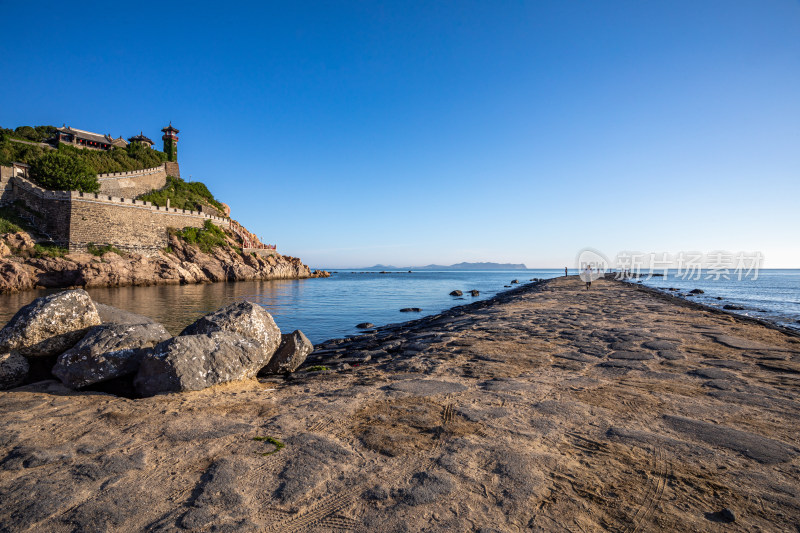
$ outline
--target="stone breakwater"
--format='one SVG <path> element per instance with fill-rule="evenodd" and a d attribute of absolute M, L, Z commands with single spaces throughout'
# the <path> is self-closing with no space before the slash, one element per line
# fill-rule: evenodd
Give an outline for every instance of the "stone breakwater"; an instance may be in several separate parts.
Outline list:
<path fill-rule="evenodd" d="M 30 257 L 34 252 L 34 241 L 25 233 L 6 234 L 0 242 L 0 292 L 11 292 L 38 288 L 143 286 L 148 285 L 204 283 L 210 282 L 307 278 L 330 276 L 326 271 L 313 271 L 298 258 L 278 254 L 263 256 L 256 254 L 239 253 L 231 239 L 230 246 L 215 248 L 211 253 L 205 253 L 173 236 L 169 238 L 169 248 L 151 255 L 106 253 L 101 257 L 85 253 L 72 253 L 62 257 Z"/>
<path fill-rule="evenodd" d="M 597 280 L 587 292 L 578 277 L 568 277 L 522 286 L 494 298 L 407 323 L 384 327 L 354 338 L 331 340 L 317 347 L 295 374 L 237 381 L 199 390 L 133 400 L 94 392 L 76 392 L 51 379 L 0 393 L 0 492 L 3 498 L 0 521 L 8 530 L 221 531 L 675 531 L 793 531 L 800 522 L 800 454 L 797 442 L 800 411 L 800 338 L 726 313 L 710 311 L 611 280 Z"/>

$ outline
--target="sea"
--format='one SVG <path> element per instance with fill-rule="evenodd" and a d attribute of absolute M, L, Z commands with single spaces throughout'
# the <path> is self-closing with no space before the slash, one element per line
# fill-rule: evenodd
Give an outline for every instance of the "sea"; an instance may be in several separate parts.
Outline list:
<path fill-rule="evenodd" d="M 729 312 L 765 320 L 800 332 L 800 269 L 761 269 L 739 279 L 738 275 L 719 276 L 708 272 L 694 273 L 690 276 L 682 274 L 675 270 L 668 270 L 664 276 L 650 277 L 644 275 L 640 280 L 632 279 L 629 283 L 640 283 L 712 307 L 723 308 L 727 305 L 741 307 L 741 310 L 729 310 Z M 700 289 L 704 293 L 693 295 L 689 293 L 695 289 Z M 678 291 L 668 291 L 672 288 Z"/>
<path fill-rule="evenodd" d="M 232 302 L 245 299 L 262 305 L 271 313 L 283 333 L 302 330 L 313 343 L 358 334 L 357 324 L 367 322 L 380 326 L 435 314 L 451 307 L 489 298 L 509 288 L 516 279 L 521 285 L 535 278 L 547 279 L 563 275 L 563 269 L 527 269 L 529 270 L 375 272 L 335 271 L 327 278 L 140 287 L 96 288 L 87 290 L 95 301 L 147 316 L 163 324 L 171 333 L 176 334 L 199 317 Z M 733 312 L 765 319 L 800 331 L 800 270 L 761 270 L 756 280 L 685 280 L 669 272 L 667 276 L 641 280 L 643 284 L 665 290 L 671 287 L 679 289 L 670 293 L 715 307 L 733 304 L 745 309 Z M 38 297 L 58 291 L 54 289 L 29 291 L 0 295 L 0 324 L 7 322 L 20 308 Z M 690 289 L 703 289 L 703 295 L 688 296 Z M 480 291 L 479 297 L 471 297 L 467 291 L 474 289 Z M 454 289 L 464 292 L 462 297 L 449 296 Z M 404 308 L 420 308 L 421 312 L 400 312 Z"/>

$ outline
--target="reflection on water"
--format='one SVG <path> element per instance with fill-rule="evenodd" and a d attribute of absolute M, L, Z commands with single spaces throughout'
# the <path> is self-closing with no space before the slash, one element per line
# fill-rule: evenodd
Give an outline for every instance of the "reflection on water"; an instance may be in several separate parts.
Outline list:
<path fill-rule="evenodd" d="M 245 299 L 262 305 L 270 312 L 283 332 L 300 329 L 315 343 L 331 338 L 357 333 L 354 325 L 366 321 L 379 325 L 413 319 L 422 315 L 398 312 L 403 307 L 421 307 L 424 315 L 433 314 L 456 305 L 493 296 L 517 277 L 523 283 L 533 277 L 554 277 L 560 271 L 550 270 L 525 271 L 461 272 L 424 272 L 381 274 L 338 273 L 329 278 L 298 280 L 284 280 L 142 287 L 100 288 L 87 290 L 95 301 L 147 316 L 163 324 L 171 333 L 176 334 L 199 317 L 232 302 Z M 17 310 L 37 297 L 59 291 L 55 290 L 40 290 L 0 296 L 0 324 L 9 320 Z M 480 298 L 455 299 L 448 294 L 456 288 L 465 292 L 474 288 L 481 292 Z"/>

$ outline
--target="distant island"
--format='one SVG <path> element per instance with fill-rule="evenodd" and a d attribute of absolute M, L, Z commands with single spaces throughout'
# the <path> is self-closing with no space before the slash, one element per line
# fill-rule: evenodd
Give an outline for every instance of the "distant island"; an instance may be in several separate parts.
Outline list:
<path fill-rule="evenodd" d="M 498 263 L 488 262 L 462 262 L 460 263 L 447 266 L 443 265 L 432 264 L 424 266 L 404 267 L 400 267 L 389 265 L 382 265 L 380 264 L 369 267 L 358 268 L 353 270 L 370 271 L 406 271 L 410 270 L 427 271 L 450 270 L 528 270 L 525 264 Z"/>

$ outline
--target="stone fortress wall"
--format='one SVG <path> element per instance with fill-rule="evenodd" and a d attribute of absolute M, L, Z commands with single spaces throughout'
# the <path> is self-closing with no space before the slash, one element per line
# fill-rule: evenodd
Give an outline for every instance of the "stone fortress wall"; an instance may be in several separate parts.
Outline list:
<path fill-rule="evenodd" d="M 151 191 L 163 188 L 166 184 L 167 175 L 180 178 L 180 170 L 177 162 L 166 162 L 157 167 L 134 171 L 98 174 L 98 179 L 101 194 L 119 197 L 132 198 Z"/>
<path fill-rule="evenodd" d="M 22 213 L 28 217 L 35 226 L 55 243 L 68 248 L 72 251 L 85 251 L 88 244 L 111 245 L 126 251 L 142 253 L 152 253 L 166 247 L 168 242 L 168 228 L 202 227 L 208 219 L 219 227 L 229 227 L 229 220 L 200 212 L 155 206 L 150 203 L 128 197 L 120 197 L 102 193 L 85 193 L 74 191 L 49 191 L 37 186 L 23 176 L 14 176 L 11 167 L 0 167 L 0 204 L 15 203 Z M 136 171 L 142 173 L 125 179 L 140 179 L 142 184 L 158 174 Z M 168 163 L 161 167 L 166 173 L 170 171 Z"/>

